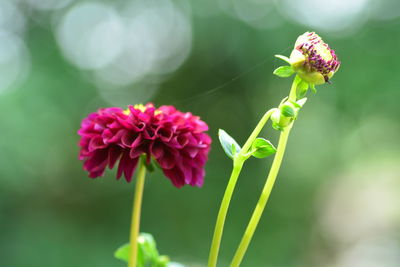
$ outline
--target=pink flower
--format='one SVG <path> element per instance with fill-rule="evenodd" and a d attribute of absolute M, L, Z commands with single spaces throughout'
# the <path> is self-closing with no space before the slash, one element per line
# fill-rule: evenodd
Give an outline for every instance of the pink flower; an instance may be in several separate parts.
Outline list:
<path fill-rule="evenodd" d="M 208 153 L 210 149 L 211 139 L 205 132 L 209 129 L 206 123 L 190 113 L 183 113 L 177 110 L 172 106 L 162 106 L 157 109 L 150 103 L 145 106 L 141 105 L 130 106 L 125 111 L 119 108 L 103 108 L 85 118 L 78 133 L 82 137 L 79 144 L 81 148 L 79 158 L 84 161 L 84 169 L 88 171 L 91 178 L 102 176 L 107 166 L 112 169 L 119 160 L 117 175 L 117 180 L 124 174 L 126 181 L 130 182 L 134 171 L 142 154 L 146 155 L 146 163 L 149 164 L 152 158 L 156 161 L 173 185 L 179 188 L 186 184 L 194 186 L 202 186 L 205 174 L 204 166 L 208 158 Z"/>

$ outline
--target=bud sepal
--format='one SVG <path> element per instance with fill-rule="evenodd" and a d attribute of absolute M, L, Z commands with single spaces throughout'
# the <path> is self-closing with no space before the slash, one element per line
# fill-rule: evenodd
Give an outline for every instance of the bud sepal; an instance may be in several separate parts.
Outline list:
<path fill-rule="evenodd" d="M 290 101 L 286 99 L 288 98 L 284 98 L 278 108 L 275 108 L 271 116 L 272 126 L 273 128 L 277 130 L 282 131 L 293 122 L 297 118 L 299 110 L 303 107 L 307 100 L 307 98 L 303 98 L 297 101 Z"/>

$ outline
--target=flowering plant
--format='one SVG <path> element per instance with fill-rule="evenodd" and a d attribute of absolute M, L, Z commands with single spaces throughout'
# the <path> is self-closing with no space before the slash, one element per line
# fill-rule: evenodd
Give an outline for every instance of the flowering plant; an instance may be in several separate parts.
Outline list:
<path fill-rule="evenodd" d="M 119 108 L 103 108 L 85 118 L 78 133 L 82 137 L 79 144 L 81 148 L 79 158 L 84 161 L 84 169 L 88 171 L 91 178 L 103 177 L 106 167 L 112 169 L 118 161 L 117 180 L 124 175 L 126 181 L 130 182 L 136 167 L 138 170 L 132 216 L 130 243 L 121 247 L 115 254 L 117 258 L 127 261 L 129 267 L 143 266 L 162 267 L 169 265 L 168 257 L 159 255 L 153 237 L 148 234 L 139 234 L 140 213 L 146 170 L 153 170 L 155 165 L 159 167 L 174 186 L 179 188 L 186 184 L 201 187 L 204 181 L 204 166 L 207 160 L 212 139 L 205 133 L 208 129 L 207 124 L 190 113 L 183 113 L 170 106 L 162 106 L 158 108 L 150 104 L 129 106 L 126 110 Z M 289 95 L 282 100 L 278 107 L 270 109 L 266 112 L 242 147 L 221 128 L 218 134 L 223 150 L 233 161 L 233 167 L 227 187 L 223 197 L 217 219 L 209 256 L 208 267 L 216 267 L 226 216 L 235 186 L 245 161 L 251 157 L 262 158 L 275 154 L 273 162 L 261 195 L 230 266 L 236 267 L 240 265 L 251 240 L 270 195 L 281 165 L 290 132 L 300 112 L 307 100 L 306 95 L 310 87 L 316 93 L 315 86 L 329 82 L 341 65 L 334 51 L 314 32 L 307 32 L 298 37 L 290 58 L 280 55 L 275 55 L 289 64 L 275 69 L 274 74 L 280 77 L 289 77 L 295 74 Z M 270 141 L 257 136 L 270 118 L 274 129 L 280 131 L 280 137 L 276 148 Z"/>
<path fill-rule="evenodd" d="M 155 251 L 155 241 L 147 235 L 139 239 L 139 221 L 146 169 L 153 170 L 153 163 L 161 168 L 165 176 L 170 179 L 174 186 L 179 188 L 186 184 L 201 187 L 204 181 L 204 166 L 207 160 L 211 142 L 211 138 L 204 132 L 208 130 L 207 124 L 190 113 L 183 113 L 177 110 L 172 106 L 162 106 L 156 109 L 153 103 L 145 105 L 130 106 L 125 110 L 116 107 L 100 109 L 83 120 L 81 127 L 78 133 L 81 137 L 79 144 L 81 148 L 79 158 L 84 161 L 84 169 L 88 171 L 91 178 L 96 178 L 103 175 L 107 166 L 112 169 L 118 161 L 117 180 L 123 175 L 128 183 L 132 180 L 133 173 L 139 164 L 139 168 L 137 178 L 131 229 L 130 246 L 123 246 L 117 254 L 120 259 L 129 259 L 129 266 L 136 266 L 138 255 L 137 240 L 142 240 L 139 252 L 150 246 Z M 163 256 L 159 262 L 166 262 Z M 143 262 L 148 262 L 143 257 L 141 256 Z"/>
<path fill-rule="evenodd" d="M 230 136 L 223 130 L 219 130 L 219 138 L 223 148 L 226 153 L 233 161 L 233 169 L 224 195 L 220 207 L 215 228 L 209 256 L 208 267 L 215 267 L 217 263 L 218 254 L 224 226 L 225 220 L 233 192 L 244 163 L 249 157 L 253 156 L 257 158 L 262 158 L 276 153 L 269 173 L 264 188 L 237 250 L 230 265 L 232 267 L 239 267 L 251 240 L 268 200 L 280 168 L 289 135 L 294 123 L 298 116 L 299 112 L 308 99 L 304 97 L 310 87 L 316 93 L 315 86 L 328 82 L 339 68 L 340 62 L 332 49 L 314 32 L 307 32 L 297 38 L 292 52 L 290 58 L 280 55 L 275 55 L 289 64 L 278 68 L 273 73 L 280 77 L 289 77 L 296 73 L 289 95 L 283 99 L 278 107 L 268 110 L 259 122 L 248 139 L 242 147 Z M 257 137 L 262 129 L 269 119 L 271 119 L 273 128 L 281 132 L 277 148 L 274 147 L 271 142 L 265 139 Z"/>

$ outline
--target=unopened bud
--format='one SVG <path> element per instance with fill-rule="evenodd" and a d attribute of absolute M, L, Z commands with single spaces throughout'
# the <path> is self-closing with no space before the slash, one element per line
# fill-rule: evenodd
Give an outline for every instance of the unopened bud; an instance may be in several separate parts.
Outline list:
<path fill-rule="evenodd" d="M 329 80 L 339 68 L 340 62 L 335 54 L 334 50 L 330 49 L 328 45 L 314 32 L 307 32 L 297 38 L 294 48 L 290 56 L 290 63 L 293 69 L 300 77 L 304 81 L 313 85 L 318 85 L 329 81 Z"/>
<path fill-rule="evenodd" d="M 274 112 L 273 112 L 271 116 L 272 126 L 275 129 L 281 131 L 286 127 L 293 121 L 293 117 L 288 117 L 283 114 L 281 109 L 280 108 L 276 108 Z"/>

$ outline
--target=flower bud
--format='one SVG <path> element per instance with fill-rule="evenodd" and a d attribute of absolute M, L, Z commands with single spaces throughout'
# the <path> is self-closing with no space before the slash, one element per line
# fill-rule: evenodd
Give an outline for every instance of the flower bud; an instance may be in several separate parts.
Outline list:
<path fill-rule="evenodd" d="M 288 117 L 283 114 L 281 110 L 281 108 L 276 108 L 274 112 L 273 112 L 271 116 L 272 126 L 275 129 L 281 131 L 286 127 L 293 121 L 293 117 Z"/>
<path fill-rule="evenodd" d="M 293 50 L 290 56 L 290 63 L 292 67 L 302 80 L 313 85 L 318 85 L 329 81 L 329 80 L 339 68 L 340 62 L 335 54 L 334 50 L 330 49 L 328 45 L 314 32 L 307 32 L 298 37 Z"/>

